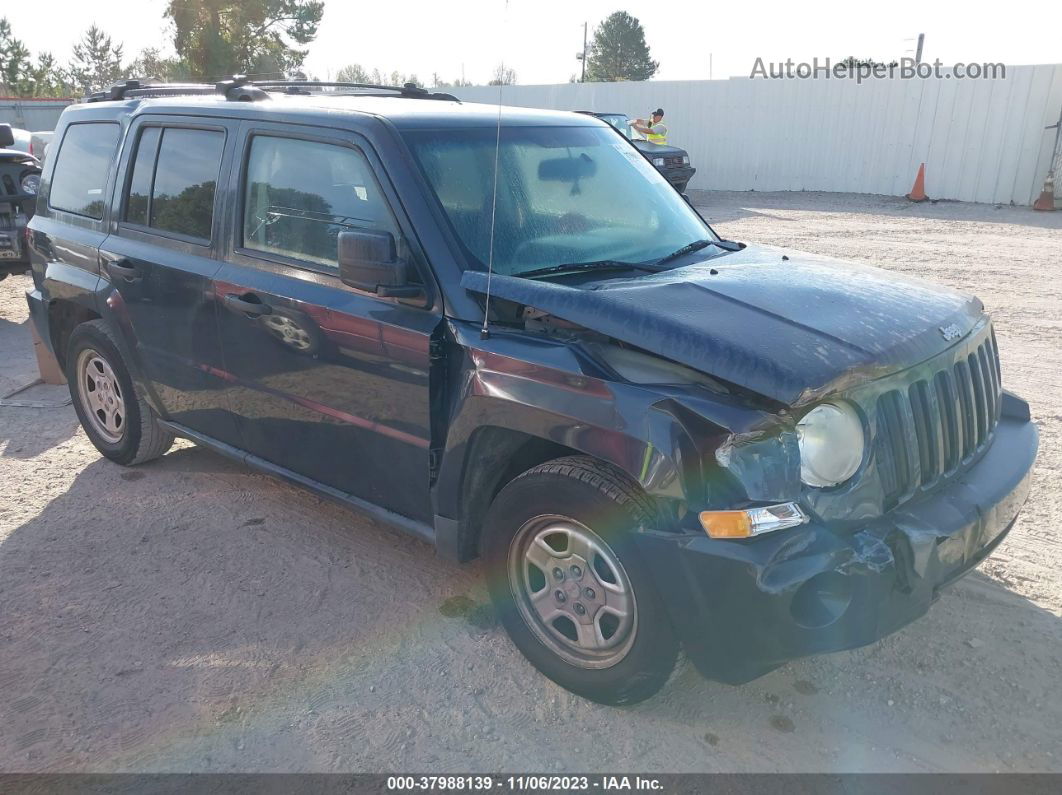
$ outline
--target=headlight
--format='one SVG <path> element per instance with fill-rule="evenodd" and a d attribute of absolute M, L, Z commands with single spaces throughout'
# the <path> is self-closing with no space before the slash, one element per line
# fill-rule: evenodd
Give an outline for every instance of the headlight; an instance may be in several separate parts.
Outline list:
<path fill-rule="evenodd" d="M 652 164 L 657 167 L 662 167 L 665 165 L 665 161 L 663 157 L 656 157 L 652 159 Z"/>
<path fill-rule="evenodd" d="M 682 156 L 682 163 L 685 165 L 689 165 L 690 161 L 690 158 L 688 154 Z"/>
<path fill-rule="evenodd" d="M 625 380 L 638 384 L 701 384 L 712 388 L 718 392 L 722 386 L 711 377 L 700 372 L 674 362 L 649 354 L 613 345 L 590 344 L 586 346 Z"/>
<path fill-rule="evenodd" d="M 865 442 L 862 422 L 853 408 L 846 403 L 822 403 L 806 413 L 797 424 L 798 441 L 801 458 L 801 479 L 805 484 L 815 487 L 830 487 L 845 482 L 855 474 L 859 467 L 863 457 Z"/>
<path fill-rule="evenodd" d="M 40 174 L 29 174 L 21 178 L 20 183 L 22 193 L 35 194 L 38 192 L 40 183 Z"/>

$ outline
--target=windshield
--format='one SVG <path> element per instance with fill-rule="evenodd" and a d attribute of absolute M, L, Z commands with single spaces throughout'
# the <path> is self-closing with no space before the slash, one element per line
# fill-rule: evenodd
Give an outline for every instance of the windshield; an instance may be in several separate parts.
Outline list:
<path fill-rule="evenodd" d="M 636 263 L 653 262 L 698 239 L 714 238 L 709 228 L 649 162 L 635 149 L 604 127 L 502 127 L 498 152 L 499 171 L 494 243 L 494 272 L 511 275 L 561 265 L 609 260 Z M 485 269 L 489 258 L 496 137 L 495 128 L 407 131 L 404 135 L 466 253 L 471 267 Z"/>
<path fill-rule="evenodd" d="M 628 138 L 634 140 L 644 140 L 642 136 L 635 131 L 630 125 L 630 120 L 628 116 L 624 114 L 596 114 L 598 118 L 605 121 L 616 129 L 623 135 Z"/>

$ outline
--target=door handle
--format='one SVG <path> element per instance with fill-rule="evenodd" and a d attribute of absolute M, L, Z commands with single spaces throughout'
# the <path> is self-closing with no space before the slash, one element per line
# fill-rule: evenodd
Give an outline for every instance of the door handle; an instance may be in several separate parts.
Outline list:
<path fill-rule="evenodd" d="M 228 294 L 224 296 L 224 305 L 232 311 L 242 313 L 250 317 L 254 317 L 271 314 L 272 309 L 269 305 L 264 303 L 253 293 L 247 293 L 242 296 L 237 294 Z"/>
<path fill-rule="evenodd" d="M 112 261 L 107 264 L 107 268 L 113 277 L 117 278 L 121 278 L 128 283 L 134 283 L 139 281 L 143 278 L 140 270 L 137 266 L 130 264 L 129 259 L 122 259 Z"/>

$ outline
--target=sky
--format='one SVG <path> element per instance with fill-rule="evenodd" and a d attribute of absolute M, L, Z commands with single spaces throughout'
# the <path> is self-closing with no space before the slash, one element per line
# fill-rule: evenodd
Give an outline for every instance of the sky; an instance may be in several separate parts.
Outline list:
<path fill-rule="evenodd" d="M 801 3 L 760 0 L 754 3 L 692 3 L 637 0 L 406 0 L 400 3 L 326 0 L 323 23 L 306 59 L 307 72 L 326 80 L 347 63 L 415 74 L 427 84 L 435 72 L 448 81 L 461 76 L 478 83 L 486 82 L 500 61 L 516 71 L 519 84 L 565 83 L 578 71 L 584 21 L 592 28 L 613 11 L 624 10 L 642 20 L 652 57 L 661 64 L 655 79 L 688 80 L 749 76 L 757 57 L 768 63 L 854 56 L 886 61 L 912 54 L 917 33 L 926 33 L 924 60 L 940 59 L 943 63 L 1002 62 L 1009 65 L 1062 62 L 1062 3 L 1057 0 L 1012 0 L 988 13 L 988 4 L 914 0 L 891 0 L 886 4 L 854 1 Z M 82 32 L 94 22 L 124 44 L 128 60 L 144 47 L 155 46 L 172 52 L 172 35 L 163 16 L 167 0 L 92 0 L 42 0 L 2 4 L 0 12 L 34 54 L 48 49 L 63 63 Z"/>

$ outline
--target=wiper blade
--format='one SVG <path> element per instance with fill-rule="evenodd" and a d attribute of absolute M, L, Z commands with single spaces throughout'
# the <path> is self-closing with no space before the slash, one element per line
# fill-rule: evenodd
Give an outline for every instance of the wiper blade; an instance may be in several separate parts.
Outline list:
<path fill-rule="evenodd" d="M 588 271 L 621 270 L 635 269 L 640 270 L 652 270 L 652 268 L 643 264 L 612 260 L 601 260 L 596 261 L 555 265 L 512 274 L 516 276 L 530 278 L 561 273 Z"/>
<path fill-rule="evenodd" d="M 737 251 L 743 248 L 743 244 L 727 240 L 719 240 L 701 239 L 690 243 L 665 256 L 656 262 L 654 266 L 658 267 L 674 260 L 687 254 L 692 253 L 712 245 L 727 251 Z"/>

